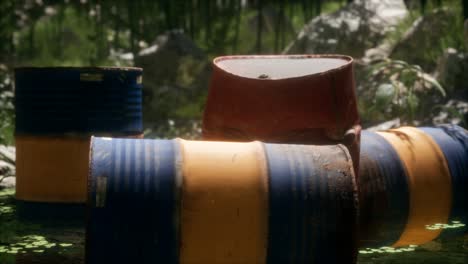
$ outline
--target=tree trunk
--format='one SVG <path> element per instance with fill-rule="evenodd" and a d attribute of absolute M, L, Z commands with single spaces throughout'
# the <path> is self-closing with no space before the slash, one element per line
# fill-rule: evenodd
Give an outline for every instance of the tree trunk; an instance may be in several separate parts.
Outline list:
<path fill-rule="evenodd" d="M 257 53 L 261 53 L 262 49 L 262 37 L 263 19 L 262 11 L 263 5 L 262 0 L 258 0 L 257 7 L 257 34 L 256 51 Z"/>
<path fill-rule="evenodd" d="M 127 0 L 127 9 L 130 28 L 130 41 L 131 51 L 133 55 L 133 58 L 136 58 L 137 52 L 137 47 L 135 43 L 136 35 L 135 35 L 134 16 L 134 7 L 132 1 L 133 0 Z"/>
<path fill-rule="evenodd" d="M 189 28 L 190 36 L 192 40 L 195 40 L 195 16 L 194 18 L 195 8 L 193 2 L 193 0 L 190 0 L 189 7 Z"/>
<path fill-rule="evenodd" d="M 420 0 L 421 9 L 421 13 L 424 15 L 426 10 L 427 2 L 427 0 Z"/>
<path fill-rule="evenodd" d="M 240 26 L 241 21 L 242 5 L 241 0 L 237 0 L 236 3 L 236 14 L 235 27 L 235 31 L 233 43 L 233 48 L 232 50 L 234 54 L 236 54 L 238 49 L 238 45 Z"/>
<path fill-rule="evenodd" d="M 463 14 L 464 20 L 468 19 L 468 0 L 462 0 L 463 2 Z"/>
<path fill-rule="evenodd" d="M 315 0 L 315 10 L 317 15 L 320 15 L 322 11 L 322 0 Z"/>

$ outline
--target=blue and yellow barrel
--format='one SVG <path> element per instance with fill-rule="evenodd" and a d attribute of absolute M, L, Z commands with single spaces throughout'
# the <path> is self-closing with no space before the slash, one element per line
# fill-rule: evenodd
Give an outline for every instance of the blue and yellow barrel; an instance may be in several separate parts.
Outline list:
<path fill-rule="evenodd" d="M 357 190 L 352 161 L 347 148 L 342 145 L 324 146 L 278 144 L 188 141 L 179 139 L 171 140 L 152 140 L 93 138 L 91 148 L 89 185 L 88 190 L 88 222 L 86 238 L 86 263 L 307 263 L 354 263 L 356 258 L 357 238 Z"/>
<path fill-rule="evenodd" d="M 141 83 L 142 69 L 136 68 L 83 68 L 63 67 L 31 68 L 15 68 L 15 95 L 16 127 L 15 131 L 17 174 L 16 199 L 27 202 L 66 203 L 84 203 L 86 199 L 86 182 L 88 171 L 90 136 L 94 134 L 128 137 L 140 137 L 142 133 L 142 87 Z"/>
<path fill-rule="evenodd" d="M 437 226 L 443 229 L 442 235 L 448 236 L 468 232 L 468 144 L 468 132 L 464 129 L 455 125 L 441 125 L 435 128 L 427 127 L 419 128 L 430 136 L 437 143 L 444 155 L 450 171 L 452 187 L 452 205 L 448 223 L 448 226 Z"/>
<path fill-rule="evenodd" d="M 409 191 L 405 168 L 397 153 L 391 145 L 381 136 L 376 133 L 363 130 L 361 135 L 360 174 L 358 179 L 359 193 L 360 219 L 360 244 L 369 247 L 373 247 L 393 245 L 397 241 L 405 227 L 408 216 L 409 208 Z"/>
<path fill-rule="evenodd" d="M 468 157 L 467 146 L 468 134 L 464 129 L 454 126 L 445 126 L 440 128 L 423 128 L 405 127 L 378 132 L 367 132 L 362 133 L 361 158 L 361 168 L 359 181 L 360 211 L 360 245 L 365 246 L 391 246 L 395 247 L 424 244 L 444 234 L 461 235 L 466 231 L 466 218 L 468 214 L 467 193 L 467 171 Z"/>

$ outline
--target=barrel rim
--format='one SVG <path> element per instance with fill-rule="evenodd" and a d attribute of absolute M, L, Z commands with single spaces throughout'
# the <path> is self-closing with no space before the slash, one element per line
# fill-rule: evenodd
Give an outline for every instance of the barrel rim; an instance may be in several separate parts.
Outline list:
<path fill-rule="evenodd" d="M 262 81 L 265 82 L 270 81 L 291 80 L 295 80 L 309 77 L 314 76 L 318 76 L 327 74 L 342 70 L 353 65 L 354 60 L 351 56 L 339 54 L 284 54 L 282 55 L 241 55 L 221 56 L 213 58 L 212 64 L 215 69 L 219 70 L 228 75 L 250 80 Z M 309 59 L 313 58 L 336 59 L 340 59 L 346 61 L 344 64 L 338 67 L 323 71 L 315 73 L 309 74 L 305 74 L 301 76 L 290 77 L 275 79 L 261 79 L 243 76 L 227 71 L 219 66 L 218 63 L 225 60 L 230 60 L 247 59 L 245 58 L 254 59 L 274 59 L 281 58 L 300 59 L 304 58 Z"/>
<path fill-rule="evenodd" d="M 144 131 L 131 131 L 125 132 L 119 131 L 111 132 L 113 131 L 103 132 L 96 131 L 94 132 L 76 132 L 54 133 L 36 133 L 32 132 L 28 133 L 22 132 L 15 132 L 14 134 L 15 140 L 16 138 L 23 139 L 79 139 L 84 139 L 88 140 L 93 137 L 105 137 L 120 138 L 118 137 L 125 138 L 144 138 Z"/>
<path fill-rule="evenodd" d="M 77 71 L 75 70 L 82 71 L 98 71 L 102 72 L 109 71 L 128 71 L 143 72 L 143 68 L 137 67 L 127 67 L 105 66 L 85 66 L 83 67 L 75 66 L 24 66 L 14 67 L 14 72 L 33 71 Z"/>

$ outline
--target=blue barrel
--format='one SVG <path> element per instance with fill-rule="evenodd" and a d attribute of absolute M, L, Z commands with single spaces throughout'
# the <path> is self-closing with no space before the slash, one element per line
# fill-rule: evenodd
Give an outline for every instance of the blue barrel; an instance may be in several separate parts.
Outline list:
<path fill-rule="evenodd" d="M 405 228 L 408 217 L 409 209 L 409 194 L 407 178 L 405 168 L 398 155 L 393 148 L 383 137 L 376 133 L 364 130 L 361 137 L 360 168 L 360 175 L 358 179 L 360 208 L 360 245 L 368 247 L 376 247 L 392 245 L 397 242 Z"/>
<path fill-rule="evenodd" d="M 351 157 L 343 145 L 329 146 L 267 144 L 256 142 L 245 143 L 172 140 L 155 140 L 92 138 L 88 192 L 88 223 L 86 237 L 86 260 L 88 264 L 101 263 L 323 263 L 355 263 L 357 250 L 357 190 Z"/>
<path fill-rule="evenodd" d="M 87 263 L 176 263 L 178 258 L 178 237 L 179 223 L 178 214 L 179 188 L 176 173 L 176 142 L 167 140 L 156 141 L 152 140 L 94 139 L 91 146 L 92 156 L 90 162 L 91 171 L 88 183 L 88 196 L 89 211 L 86 238 L 86 253 Z"/>
<path fill-rule="evenodd" d="M 141 83 L 142 69 L 138 68 L 89 68 L 57 67 L 35 68 L 15 68 L 15 96 L 16 118 L 16 135 L 48 135 L 70 133 L 108 133 L 125 135 L 142 133 L 142 87 Z"/>
<path fill-rule="evenodd" d="M 467 224 L 468 226 L 468 132 L 464 129 L 455 125 L 441 125 L 436 127 L 422 127 L 420 129 L 431 136 L 441 149 L 445 157 L 450 171 L 452 183 L 452 207 L 448 225 L 441 226 L 444 230 L 441 235 L 446 236 L 458 235 L 461 233 L 466 233 L 468 229 Z M 460 224 L 466 224 L 463 226 Z"/>
<path fill-rule="evenodd" d="M 351 166 L 351 158 L 345 150 L 343 145 L 329 146 L 316 146 L 273 144 L 264 144 L 268 163 L 269 181 L 269 236 L 267 263 L 354 263 L 356 251 L 356 235 L 354 228 L 357 224 L 356 212 L 357 204 L 357 198 L 352 189 L 355 184 L 355 179 L 350 171 Z"/>
<path fill-rule="evenodd" d="M 86 200 L 90 135 L 106 135 L 124 137 L 141 137 L 143 132 L 142 121 L 142 68 L 103 68 L 57 67 L 35 68 L 15 68 L 15 100 L 16 122 L 15 140 L 17 152 L 17 174 L 16 199 L 27 202 L 84 204 Z"/>

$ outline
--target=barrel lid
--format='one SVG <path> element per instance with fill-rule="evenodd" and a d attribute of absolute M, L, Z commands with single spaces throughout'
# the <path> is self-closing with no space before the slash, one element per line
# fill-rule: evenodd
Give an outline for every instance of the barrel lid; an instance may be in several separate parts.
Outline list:
<path fill-rule="evenodd" d="M 50 66 L 44 67 L 26 66 L 23 66 L 19 67 L 14 67 L 15 71 L 137 71 L 139 72 L 144 70 L 142 68 L 134 67 L 122 67 L 104 66 L 100 67 L 94 66 L 79 67 L 71 66 Z"/>
<path fill-rule="evenodd" d="M 321 74 L 339 69 L 347 66 L 353 62 L 353 58 L 345 55 L 265 55 L 255 56 L 225 56 L 214 59 L 213 64 L 228 73 L 245 78 L 255 79 L 272 80 L 296 78 L 312 75 Z"/>

